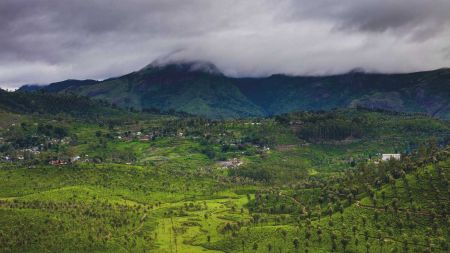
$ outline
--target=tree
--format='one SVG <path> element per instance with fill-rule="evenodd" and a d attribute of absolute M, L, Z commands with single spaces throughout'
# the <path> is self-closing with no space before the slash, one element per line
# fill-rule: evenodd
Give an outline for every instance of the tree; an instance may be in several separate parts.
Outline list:
<path fill-rule="evenodd" d="M 397 214 L 399 203 L 397 202 L 399 202 L 397 198 L 394 198 L 392 201 L 392 207 Z"/>
<path fill-rule="evenodd" d="M 335 240 L 332 240 L 331 243 L 332 244 L 331 247 L 331 251 L 334 252 L 337 250 L 337 245 Z"/>
<path fill-rule="evenodd" d="M 256 252 L 258 248 L 258 244 L 255 242 L 253 245 L 252 249 Z"/>
<path fill-rule="evenodd" d="M 343 246 L 343 251 L 345 252 L 348 245 L 350 241 L 350 237 L 346 236 L 343 236 L 341 240 L 342 248 Z"/>
<path fill-rule="evenodd" d="M 272 244 L 268 243 L 270 244 L 267 244 L 267 248 L 268 252 L 271 252 L 272 250 L 272 246 L 273 248 Z"/>
<path fill-rule="evenodd" d="M 402 243 L 403 252 L 406 253 L 410 250 L 409 249 L 408 242 L 405 238 Z"/>
<path fill-rule="evenodd" d="M 317 231 L 318 241 L 321 242 L 322 240 L 322 231 L 320 227 L 318 227 Z"/>
<path fill-rule="evenodd" d="M 297 253 L 298 251 L 299 246 L 299 242 L 298 238 L 295 238 L 293 241 L 294 248 Z"/>
<path fill-rule="evenodd" d="M 369 237 L 369 233 L 366 229 L 366 231 L 364 231 L 364 236 L 366 243 L 368 241 Z"/>
<path fill-rule="evenodd" d="M 309 240 L 311 236 L 311 232 L 308 230 L 306 231 L 305 232 L 305 240 L 308 241 L 309 241 Z"/>
<path fill-rule="evenodd" d="M 355 237 L 356 236 L 357 228 L 354 224 L 352 227 L 353 236 Z"/>
<path fill-rule="evenodd" d="M 254 223 L 257 224 L 260 220 L 261 216 L 258 214 L 253 214 L 252 217 Z"/>
<path fill-rule="evenodd" d="M 416 249 L 418 245 L 420 240 L 418 236 L 416 235 L 415 234 L 412 238 L 412 241 L 413 243 L 416 247 Z"/>
<path fill-rule="evenodd" d="M 284 241 L 285 243 L 286 241 L 287 234 L 286 230 L 282 229 L 281 232 L 282 237 Z"/>
<path fill-rule="evenodd" d="M 380 230 L 378 233 L 378 241 L 379 239 L 380 248 L 381 252 L 383 252 L 384 240 L 384 238 Z"/>
<path fill-rule="evenodd" d="M 337 250 L 337 246 L 336 242 L 337 236 L 334 232 L 330 232 L 331 246 L 331 251 L 333 251 L 333 252 Z"/>
<path fill-rule="evenodd" d="M 333 209 L 331 205 L 331 203 L 329 203 L 328 210 L 329 217 L 331 218 L 331 217 L 333 213 Z"/>
<path fill-rule="evenodd" d="M 369 252 L 371 246 L 370 243 L 367 242 L 365 246 L 366 248 L 366 253 L 370 253 Z"/>

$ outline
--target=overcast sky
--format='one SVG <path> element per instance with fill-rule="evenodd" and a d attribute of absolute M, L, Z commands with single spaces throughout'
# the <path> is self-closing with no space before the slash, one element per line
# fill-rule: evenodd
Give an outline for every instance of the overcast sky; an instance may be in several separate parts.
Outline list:
<path fill-rule="evenodd" d="M 322 74 L 341 73 L 357 68 L 378 72 L 406 72 L 432 69 L 450 66 L 450 0 L 237 0 L 30 0 L 0 0 L 0 88 L 14 88 L 25 83 L 46 83 L 70 78 L 83 79 L 100 79 L 125 74 L 139 69 L 156 59 L 169 55 L 170 60 L 204 60 L 214 62 L 226 75 L 239 76 L 263 76 L 275 73 L 298 74 Z"/>

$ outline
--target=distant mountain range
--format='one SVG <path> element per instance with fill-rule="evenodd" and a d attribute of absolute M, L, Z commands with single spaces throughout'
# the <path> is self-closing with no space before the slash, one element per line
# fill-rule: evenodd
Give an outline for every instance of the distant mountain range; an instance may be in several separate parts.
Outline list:
<path fill-rule="evenodd" d="M 164 111 L 175 110 L 215 118 L 227 118 L 267 116 L 300 110 L 328 110 L 336 108 L 359 107 L 407 112 L 418 112 L 442 118 L 450 118 L 450 69 L 440 69 L 431 71 L 402 74 L 385 74 L 365 73 L 356 71 L 345 74 L 325 76 L 289 76 L 280 74 L 259 78 L 236 78 L 225 76 L 213 63 L 194 61 L 164 64 L 153 63 L 138 71 L 122 76 L 101 81 L 91 80 L 68 80 L 43 86 L 29 85 L 22 86 L 18 91 L 60 93 L 70 93 L 105 100 L 122 107 L 138 109 L 156 109 Z"/>

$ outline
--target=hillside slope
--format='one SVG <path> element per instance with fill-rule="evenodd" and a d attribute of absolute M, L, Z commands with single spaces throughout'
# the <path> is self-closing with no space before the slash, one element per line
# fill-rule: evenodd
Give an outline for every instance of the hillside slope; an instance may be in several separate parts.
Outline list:
<path fill-rule="evenodd" d="M 92 85 L 97 83 L 100 81 L 87 79 L 88 80 L 77 80 L 69 79 L 64 81 L 48 84 L 50 85 L 38 85 L 36 84 L 24 85 L 18 89 L 18 91 L 25 92 L 41 91 L 46 92 L 54 92 L 52 93 L 63 91 L 67 92 L 78 87 Z"/>
<path fill-rule="evenodd" d="M 238 79 L 238 85 L 242 92 L 252 101 L 261 107 L 270 115 L 299 110 L 328 110 L 333 108 L 352 107 L 359 107 L 407 112 L 422 112 L 431 115 L 445 118 L 449 118 L 450 108 L 449 104 L 450 98 L 450 70 L 446 69 L 408 74 L 379 74 L 351 73 L 333 76 L 311 77 L 294 77 L 279 75 L 258 79 Z"/>
<path fill-rule="evenodd" d="M 48 115 L 65 114 L 82 118 L 94 118 L 100 115 L 106 116 L 119 115 L 124 114 L 123 110 L 111 108 L 110 104 L 104 101 L 95 100 L 88 97 L 81 96 L 70 94 L 58 94 L 34 92 L 8 92 L 0 89 L 0 110 L 13 113 L 22 114 L 44 114 Z"/>

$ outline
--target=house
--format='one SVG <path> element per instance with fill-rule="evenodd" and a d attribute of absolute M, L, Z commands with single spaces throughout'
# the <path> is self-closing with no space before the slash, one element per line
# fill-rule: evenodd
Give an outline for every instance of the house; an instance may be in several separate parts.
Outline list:
<path fill-rule="evenodd" d="M 290 121 L 289 124 L 292 125 L 303 125 L 303 121 Z"/>
<path fill-rule="evenodd" d="M 77 161 L 80 160 L 81 157 L 79 156 L 75 156 L 71 158 L 71 161 L 72 163 Z"/>
<path fill-rule="evenodd" d="M 49 164 L 52 165 L 65 165 L 69 164 L 66 162 L 68 161 L 62 160 L 56 159 L 58 160 L 53 160 L 49 161 Z"/>
<path fill-rule="evenodd" d="M 146 135 L 144 135 L 140 137 L 139 140 L 142 141 L 150 141 L 151 137 L 152 136 Z"/>
<path fill-rule="evenodd" d="M 29 154 L 35 155 L 39 155 L 40 153 L 40 152 L 38 147 L 32 147 L 34 148 L 24 149 L 23 148 L 22 152 L 31 153 Z"/>
<path fill-rule="evenodd" d="M 223 168 L 234 168 L 238 167 L 243 164 L 243 162 L 236 158 L 233 158 L 233 159 L 225 161 L 223 161 L 219 162 L 219 166 Z"/>
<path fill-rule="evenodd" d="M 392 159 L 395 160 L 400 160 L 401 156 L 400 154 L 382 154 L 382 161 L 387 161 Z"/>

